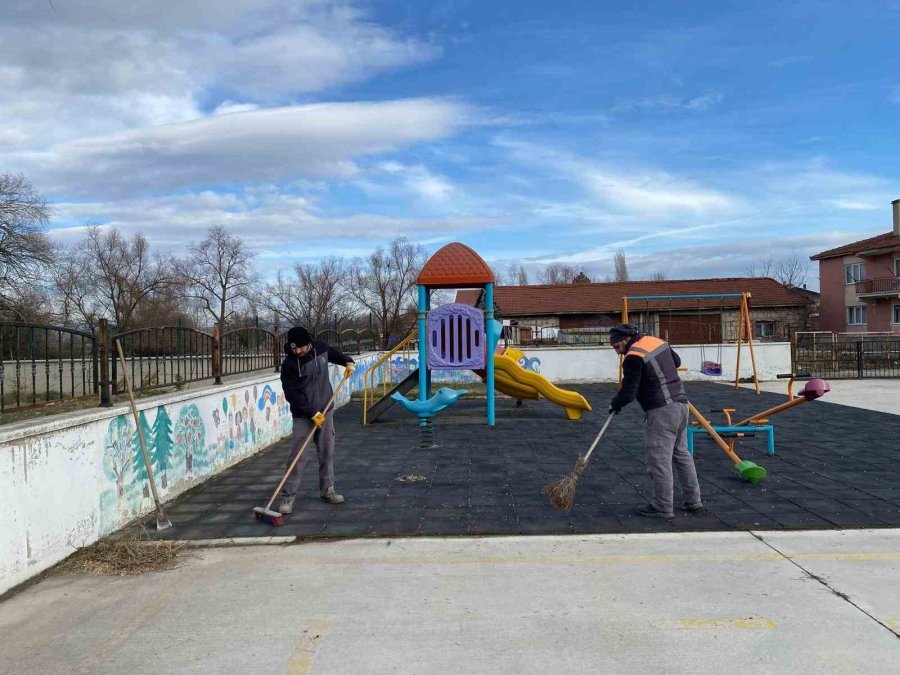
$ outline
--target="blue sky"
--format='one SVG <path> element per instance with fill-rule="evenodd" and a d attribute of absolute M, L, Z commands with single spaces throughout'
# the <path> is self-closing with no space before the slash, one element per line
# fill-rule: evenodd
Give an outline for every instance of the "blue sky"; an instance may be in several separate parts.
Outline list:
<path fill-rule="evenodd" d="M 501 273 L 511 263 L 524 263 L 532 275 L 551 262 L 567 262 L 601 278 L 611 273 L 613 251 L 624 249 L 634 277 L 661 271 L 671 278 L 740 275 L 761 259 L 816 251 L 891 229 L 890 200 L 900 198 L 898 146 L 900 111 L 900 2 L 645 2 L 637 4 L 596 2 L 357 2 L 254 0 L 119 2 L 115 0 L 13 0 L 11 16 L 0 29 L 0 161 L 4 171 L 22 172 L 54 203 L 53 237 L 74 242 L 89 221 L 144 233 L 156 249 L 178 252 L 218 223 L 248 240 L 266 273 L 326 255 L 360 256 L 402 233 L 432 250 L 455 239 L 473 246 Z"/>

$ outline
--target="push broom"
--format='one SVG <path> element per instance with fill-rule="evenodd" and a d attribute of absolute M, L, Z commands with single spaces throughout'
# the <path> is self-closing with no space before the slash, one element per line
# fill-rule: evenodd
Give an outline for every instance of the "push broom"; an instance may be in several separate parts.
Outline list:
<path fill-rule="evenodd" d="M 129 397 L 131 409 L 134 419 L 143 460 L 146 468 L 148 480 L 155 506 L 157 517 L 157 531 L 172 528 L 173 525 L 164 512 L 157 490 L 152 467 L 146 446 L 146 442 L 142 431 L 137 410 L 132 386 L 120 340 L 115 339 L 118 354 L 122 369 L 125 382 Z"/>
<path fill-rule="evenodd" d="M 299 451 L 294 458 L 265 507 L 254 507 L 253 511 L 257 520 L 275 526 L 280 526 L 284 525 L 284 514 L 277 511 L 272 510 L 272 505 L 307 447 L 312 440 L 316 431 L 319 429 L 314 425 L 304 441 Z M 323 415 L 327 415 L 335 400 L 338 394 L 347 380 L 346 376 L 339 384 L 333 393 L 322 412 Z"/>
<path fill-rule="evenodd" d="M 548 498 L 551 504 L 555 509 L 567 512 L 573 509 L 577 482 L 586 468 L 590 457 L 610 423 L 614 413 L 610 413 L 586 454 L 578 457 L 575 467 L 569 474 L 558 480 L 547 485 L 544 489 L 544 493 Z"/>

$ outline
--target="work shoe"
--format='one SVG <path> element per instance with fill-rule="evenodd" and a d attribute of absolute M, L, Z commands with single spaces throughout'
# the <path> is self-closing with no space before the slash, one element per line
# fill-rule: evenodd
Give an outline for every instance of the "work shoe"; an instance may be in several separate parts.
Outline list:
<path fill-rule="evenodd" d="M 637 514 L 641 516 L 668 519 L 674 518 L 674 514 L 666 513 L 658 510 L 651 504 L 637 508 Z"/>
<path fill-rule="evenodd" d="M 285 514 L 291 514 L 293 511 L 293 507 L 295 499 L 294 497 L 282 497 L 278 505 L 277 509 L 280 513 Z"/>
<path fill-rule="evenodd" d="M 705 512 L 706 508 L 702 502 L 694 503 L 689 503 L 685 502 L 680 506 L 680 510 L 691 513 L 698 513 Z"/>
<path fill-rule="evenodd" d="M 335 493 L 334 488 L 330 486 L 321 497 L 322 500 L 331 504 L 335 505 L 343 503 L 345 500 L 343 496 L 339 494 Z"/>

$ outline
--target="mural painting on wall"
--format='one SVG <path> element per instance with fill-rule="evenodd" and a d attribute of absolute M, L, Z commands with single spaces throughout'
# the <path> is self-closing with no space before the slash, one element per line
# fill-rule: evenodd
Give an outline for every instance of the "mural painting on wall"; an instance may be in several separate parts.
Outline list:
<path fill-rule="evenodd" d="M 540 373 L 541 360 L 537 357 L 533 357 L 523 356 L 518 361 L 518 363 L 523 369 L 538 373 Z"/>
<path fill-rule="evenodd" d="M 160 486 L 164 491 L 168 486 L 168 472 L 174 447 L 174 440 L 172 434 L 172 422 L 164 406 L 158 406 L 156 417 L 152 430 L 153 435 L 152 456 L 153 468 Z"/>
<path fill-rule="evenodd" d="M 174 433 L 176 458 L 183 464 L 184 475 L 193 476 L 195 471 L 205 469 L 208 463 L 205 441 L 205 427 L 201 418 L 199 410 L 195 403 L 182 407 L 174 428 Z"/>
<path fill-rule="evenodd" d="M 252 386 L 221 399 L 221 404 L 206 412 L 206 419 L 196 403 L 181 405 L 176 416 L 163 405 L 157 407 L 151 424 L 151 411 L 141 411 L 138 417 L 157 485 L 164 495 L 187 479 L 194 480 L 213 473 L 217 467 L 227 465 L 234 456 L 271 444 L 291 432 L 292 422 L 289 405 L 280 391 L 268 385 Z M 104 438 L 103 470 L 112 485 L 100 495 L 100 527 L 103 532 L 112 531 L 151 506 L 148 476 L 133 418 L 129 413 L 111 419 Z"/>

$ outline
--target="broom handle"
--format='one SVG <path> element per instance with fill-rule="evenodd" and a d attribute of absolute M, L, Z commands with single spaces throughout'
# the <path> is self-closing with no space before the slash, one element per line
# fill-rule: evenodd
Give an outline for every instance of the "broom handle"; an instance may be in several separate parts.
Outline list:
<path fill-rule="evenodd" d="M 145 438 L 142 432 L 132 386 L 120 340 L 116 337 L 115 341 L 117 350 L 123 373 L 124 379 L 129 397 L 131 410 L 134 418 L 141 451 L 147 472 L 148 476 L 148 480 L 151 490 L 159 520 L 168 520 L 161 505 L 155 482 L 152 466 L 147 451 Z"/>
<path fill-rule="evenodd" d="M 314 425 L 304 442 L 299 451 L 294 458 L 277 487 L 273 493 L 265 508 L 266 510 L 270 510 L 272 505 L 277 497 L 306 448 L 309 444 L 318 428 Z M 348 378 L 344 377 L 334 391 L 330 399 L 327 403 L 323 411 L 323 415 L 327 415 L 329 410 Z"/>
<path fill-rule="evenodd" d="M 584 458 L 584 463 L 587 463 L 590 457 L 610 423 L 613 417 L 614 413 L 610 413 L 607 418 L 599 432 L 593 442 Z"/>

